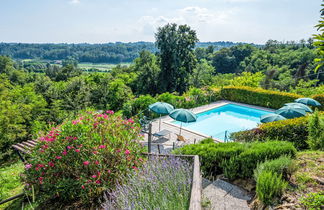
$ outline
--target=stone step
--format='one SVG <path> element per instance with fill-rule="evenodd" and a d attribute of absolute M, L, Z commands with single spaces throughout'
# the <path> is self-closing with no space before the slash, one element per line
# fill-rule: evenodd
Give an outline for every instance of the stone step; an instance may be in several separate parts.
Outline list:
<path fill-rule="evenodd" d="M 250 209 L 248 206 L 247 201 L 252 199 L 245 190 L 242 189 L 236 186 L 222 180 L 219 179 L 217 180 L 208 184 L 208 180 L 203 180 L 203 196 L 209 200 L 211 205 L 207 209 L 218 210 L 246 210 Z"/>

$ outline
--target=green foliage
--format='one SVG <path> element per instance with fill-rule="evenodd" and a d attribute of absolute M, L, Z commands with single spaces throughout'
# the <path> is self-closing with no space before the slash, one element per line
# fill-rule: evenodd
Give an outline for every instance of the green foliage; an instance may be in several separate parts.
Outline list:
<path fill-rule="evenodd" d="M 260 82 L 262 81 L 264 76 L 263 75 L 261 72 L 258 72 L 254 74 L 249 72 L 242 72 L 241 75 L 240 75 L 236 77 L 232 80 L 231 81 L 231 85 L 234 86 L 242 86 L 255 87 L 259 87 Z"/>
<path fill-rule="evenodd" d="M 199 155 L 202 169 L 205 175 L 217 175 L 223 173 L 229 178 L 232 179 L 241 177 L 243 178 L 252 177 L 253 173 L 253 169 L 257 167 L 258 163 L 268 160 L 277 158 L 284 155 L 295 157 L 296 150 L 290 142 L 280 142 L 276 141 L 263 143 L 259 142 L 255 142 L 250 144 L 244 144 L 235 142 L 227 143 L 206 143 L 210 140 L 205 140 L 208 141 L 201 144 L 187 145 L 174 151 L 175 154 Z"/>
<path fill-rule="evenodd" d="M 201 167 L 204 175 L 215 175 L 223 173 L 223 168 L 222 161 L 228 160 L 232 157 L 237 156 L 245 150 L 246 145 L 238 143 L 232 143 L 209 143 L 195 144 L 187 145 L 181 148 L 174 151 L 175 154 L 194 155 L 199 155 L 200 159 Z M 205 140 L 208 141 L 210 140 Z"/>
<path fill-rule="evenodd" d="M 262 171 L 258 176 L 256 182 L 257 182 L 256 187 L 256 191 L 257 197 L 266 205 L 274 204 L 272 203 L 278 198 L 280 198 L 287 186 L 287 182 L 283 180 L 281 176 L 276 173 L 269 171 Z"/>
<path fill-rule="evenodd" d="M 262 141 L 266 141 L 269 139 L 275 139 L 281 141 L 287 141 L 292 142 L 297 149 L 306 149 L 308 146 L 306 142 L 308 134 L 308 128 L 307 130 L 308 125 L 307 121 L 308 117 L 303 117 L 297 118 L 284 120 L 261 124 L 258 128 L 246 131 L 236 132 L 231 135 L 231 139 L 241 142 Z"/>
<path fill-rule="evenodd" d="M 201 87 L 211 85 L 213 82 L 213 76 L 212 76 L 215 70 L 214 70 L 213 66 L 210 65 L 207 60 L 203 59 L 198 62 L 197 67 L 194 69 L 192 74 L 190 78 L 190 84 L 194 87 L 200 88 Z"/>
<path fill-rule="evenodd" d="M 12 153 L 11 145 L 25 140 L 32 134 L 33 130 L 34 123 L 39 120 L 45 120 L 46 111 L 46 102 L 42 96 L 35 93 L 33 84 L 22 86 L 14 86 L 10 85 L 8 79 L 4 77 L 5 78 L 0 78 L 0 145 L 0 163 L 1 163 L 7 160 L 11 157 Z"/>
<path fill-rule="evenodd" d="M 310 97 L 318 101 L 321 105 L 320 107 L 317 107 L 319 110 L 324 111 L 324 94 L 315 94 L 317 95 L 312 95 L 314 96 Z"/>
<path fill-rule="evenodd" d="M 141 95 L 139 97 L 129 101 L 124 104 L 123 109 L 123 115 L 129 118 L 129 117 L 137 115 L 144 115 L 148 117 L 152 117 L 154 116 L 152 112 L 149 111 L 148 107 L 149 105 L 154 103 L 158 101 L 150 95 Z"/>
<path fill-rule="evenodd" d="M 308 137 L 307 142 L 311 150 L 324 150 L 324 117 L 322 120 L 319 115 L 319 111 L 316 110 L 310 117 L 309 115 L 308 130 Z"/>
<path fill-rule="evenodd" d="M 282 175 L 284 179 L 288 180 L 291 175 L 297 170 L 297 167 L 294 161 L 295 160 L 292 160 L 290 156 L 282 156 L 277 159 L 269 160 L 268 160 L 260 164 L 259 163 L 257 167 L 254 171 L 254 176 L 256 180 L 262 172 L 266 171 L 278 174 L 278 175 Z"/>
<path fill-rule="evenodd" d="M 280 156 L 285 155 L 292 157 L 295 157 L 296 152 L 297 152 L 292 143 L 288 142 L 280 141 L 268 141 L 270 142 L 260 143 L 252 143 L 250 147 L 243 152 L 238 156 L 238 161 L 240 161 L 241 166 L 239 170 L 237 172 L 237 176 L 240 177 L 252 177 L 253 175 L 253 169 L 257 168 L 258 163 L 268 160 L 279 158 Z"/>
<path fill-rule="evenodd" d="M 222 98 L 228 100 L 238 102 L 255 105 L 272 108 L 276 109 L 280 108 L 286 103 L 292 102 L 293 101 L 298 98 L 299 98 L 303 97 L 300 95 L 289 93 L 284 92 L 274 91 L 265 90 L 260 88 L 244 87 L 228 86 L 230 87 L 225 87 L 221 89 L 221 94 Z"/>
<path fill-rule="evenodd" d="M 158 76 L 160 72 L 159 66 L 158 65 L 156 56 L 151 53 L 148 51 L 142 51 L 141 53 L 140 51 L 140 56 L 134 60 L 135 64 L 134 65 L 134 70 L 138 75 L 137 79 L 133 82 L 137 83 L 135 84 L 136 88 L 136 93 L 141 94 L 149 94 L 153 95 L 157 93 L 158 87 L 158 80 L 159 80 Z"/>
<path fill-rule="evenodd" d="M 165 91 L 184 93 L 188 89 L 189 85 L 189 79 L 190 75 L 193 71 L 196 66 L 196 60 L 194 50 L 195 45 L 198 40 L 197 36 L 195 31 L 190 29 L 191 28 L 187 25 L 168 24 L 164 26 L 159 28 L 155 36 L 156 38 L 156 45 L 159 50 L 160 62 L 160 67 L 161 71 L 159 77 L 159 84 L 160 92 L 167 92 Z"/>
<path fill-rule="evenodd" d="M 309 193 L 304 197 L 301 200 L 301 202 L 307 209 L 312 210 L 318 210 L 322 209 L 324 202 L 324 191 L 319 191 L 321 192 L 313 192 Z"/>
<path fill-rule="evenodd" d="M 317 64 L 315 71 L 316 70 L 320 69 L 324 64 L 324 31 L 323 33 L 324 27 L 324 19 L 323 12 L 324 4 L 321 4 L 322 9 L 321 10 L 321 17 L 318 24 L 316 25 L 317 29 L 320 33 L 315 35 L 313 35 L 315 40 L 314 45 L 315 46 L 318 53 L 318 57 L 314 60 L 318 63 Z"/>
<path fill-rule="evenodd" d="M 291 89 L 290 88 L 290 92 L 302 95 L 309 97 L 312 97 L 312 95 L 316 95 L 315 94 L 324 92 L 324 86 L 323 84 L 316 87 L 315 88 L 316 84 L 320 81 L 316 80 L 312 80 L 306 81 L 302 79 L 298 82 L 297 86 Z"/>
<path fill-rule="evenodd" d="M 113 189 L 117 182 L 124 182 L 121 178 L 133 170 L 141 164 L 141 159 L 142 147 L 137 141 L 140 128 L 133 120 L 123 120 L 111 111 L 107 111 L 107 114 L 99 114 L 91 112 L 87 112 L 81 115 L 76 120 L 68 121 L 57 127 L 52 129 L 47 135 L 40 137 L 38 145 L 35 148 L 29 161 L 25 166 L 26 170 L 22 177 L 29 190 L 32 185 L 37 193 L 37 198 L 43 201 L 50 199 L 67 202 L 80 201 L 86 205 L 99 198 L 104 189 Z M 42 188 L 43 192 L 38 191 Z"/>

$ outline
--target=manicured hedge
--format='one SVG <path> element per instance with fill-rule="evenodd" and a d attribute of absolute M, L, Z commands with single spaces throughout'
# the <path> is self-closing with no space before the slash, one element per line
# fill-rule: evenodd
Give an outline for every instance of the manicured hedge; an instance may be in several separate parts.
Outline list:
<path fill-rule="evenodd" d="M 257 166 L 257 164 L 266 161 L 264 160 L 276 159 L 283 155 L 286 155 L 294 157 L 297 152 L 292 143 L 280 141 L 270 141 L 268 142 L 241 143 L 237 142 L 225 143 L 208 143 L 187 145 L 179 149 L 175 150 L 175 154 L 199 155 L 203 172 L 205 176 L 213 175 L 212 176 L 224 173 L 225 176 L 231 179 L 242 177 L 242 178 L 251 177 L 253 176 L 253 171 Z"/>
<path fill-rule="evenodd" d="M 277 109 L 282 107 L 285 103 L 293 102 L 295 99 L 303 97 L 302 95 L 298 95 L 298 94 L 267 90 L 259 88 L 255 88 L 242 86 L 229 86 L 222 89 L 221 90 L 221 96 L 223 99 L 238 102 L 266 107 Z"/>
<path fill-rule="evenodd" d="M 308 148 L 307 140 L 308 136 L 308 126 L 309 116 L 284 120 L 261 124 L 258 128 L 250 130 L 233 133 L 230 138 L 239 142 L 266 141 L 269 139 L 273 140 L 286 141 L 292 142 L 296 148 L 300 150 Z M 319 114 L 321 118 L 324 118 L 324 112 L 320 112 Z"/>
<path fill-rule="evenodd" d="M 312 98 L 318 101 L 322 106 L 318 107 L 319 110 L 324 111 L 324 94 L 316 94 L 318 95 L 314 95 L 310 98 Z"/>

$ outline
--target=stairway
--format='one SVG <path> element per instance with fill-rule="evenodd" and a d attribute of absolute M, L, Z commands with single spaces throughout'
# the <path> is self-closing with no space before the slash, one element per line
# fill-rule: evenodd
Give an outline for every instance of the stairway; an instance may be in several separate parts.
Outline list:
<path fill-rule="evenodd" d="M 216 181 L 212 182 L 206 179 L 203 179 L 202 188 L 203 186 L 203 196 L 204 198 L 209 200 L 210 202 L 210 206 L 204 209 L 217 210 L 246 210 L 250 209 L 248 206 L 247 201 L 252 199 L 251 198 L 247 193 L 247 192 L 240 188 L 236 186 L 222 180 L 218 179 Z"/>

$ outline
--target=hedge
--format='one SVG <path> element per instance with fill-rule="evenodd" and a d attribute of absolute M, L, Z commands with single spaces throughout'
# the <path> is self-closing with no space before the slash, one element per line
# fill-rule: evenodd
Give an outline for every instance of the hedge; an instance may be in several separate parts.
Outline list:
<path fill-rule="evenodd" d="M 294 157 L 297 152 L 292 143 L 280 141 L 270 141 L 268 142 L 241 143 L 237 142 L 225 143 L 208 143 L 187 145 L 174 151 L 175 154 L 195 155 L 199 155 L 203 172 L 205 176 L 215 176 L 223 173 L 226 177 L 231 179 L 240 178 L 247 178 L 253 176 L 253 170 L 257 167 L 258 163 L 264 162 L 265 160 L 276 159 L 283 155 L 286 155 Z"/>
<path fill-rule="evenodd" d="M 267 107 L 275 109 L 281 108 L 285 103 L 289 103 L 294 101 L 296 99 L 301 98 L 304 96 L 298 94 L 283 92 L 266 90 L 261 88 L 255 88 L 243 86 L 228 86 L 221 89 L 221 97 L 226 100 L 260 106 Z"/>
<path fill-rule="evenodd" d="M 308 126 L 309 116 L 304 116 L 306 117 L 301 117 L 297 118 L 278 121 L 267 123 L 262 124 L 257 128 L 251 130 L 236 132 L 231 135 L 231 139 L 240 142 L 263 141 L 267 141 L 268 139 L 282 141 L 288 141 L 293 143 L 296 148 L 300 150 L 308 148 L 307 140 L 308 136 Z M 320 112 L 320 117 L 323 118 L 324 116 L 324 112 Z"/>
<path fill-rule="evenodd" d="M 321 105 L 322 106 L 318 107 L 319 110 L 324 111 L 324 94 L 316 94 L 318 95 L 314 95 L 310 98 L 312 98 L 318 101 Z"/>

